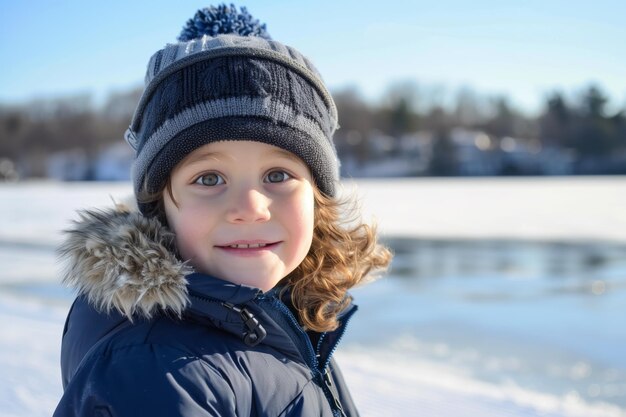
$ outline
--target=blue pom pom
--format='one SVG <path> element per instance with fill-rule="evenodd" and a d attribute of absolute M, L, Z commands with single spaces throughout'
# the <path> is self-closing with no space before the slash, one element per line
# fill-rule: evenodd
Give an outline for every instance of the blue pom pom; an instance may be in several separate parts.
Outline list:
<path fill-rule="evenodd" d="M 241 7 L 240 12 L 238 12 L 234 4 L 229 5 L 223 4 L 216 7 L 212 6 L 197 11 L 193 18 L 188 20 L 178 38 L 179 41 L 189 41 L 206 35 L 214 37 L 220 34 L 235 34 L 243 36 L 256 36 L 270 40 L 271 38 L 266 29 L 266 25 L 260 23 L 250 15 L 245 7 Z"/>

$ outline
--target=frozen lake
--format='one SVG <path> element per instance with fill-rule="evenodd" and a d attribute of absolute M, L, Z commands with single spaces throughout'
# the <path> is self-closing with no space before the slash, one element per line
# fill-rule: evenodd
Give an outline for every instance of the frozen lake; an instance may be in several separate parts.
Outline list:
<path fill-rule="evenodd" d="M 402 334 L 411 335 L 413 354 L 440 363 L 453 364 L 479 380 L 500 385 L 513 384 L 537 391 L 563 396 L 574 392 L 587 401 L 601 401 L 615 404 L 626 410 L 626 356 L 622 353 L 626 342 L 626 330 L 623 325 L 626 314 L 626 244 L 495 241 L 423 241 L 405 238 L 388 240 L 397 253 L 389 281 L 379 288 L 370 307 L 366 309 L 367 325 L 395 334 L 399 323 L 403 325 Z M 378 333 L 368 344 L 390 339 Z M 395 306 L 393 315 L 383 314 L 387 305 Z"/>
<path fill-rule="evenodd" d="M 626 340 L 626 243 L 624 218 L 626 178 L 560 180 L 435 180 L 365 181 L 358 183 L 366 214 L 376 216 L 386 241 L 397 253 L 389 276 L 353 292 L 361 308 L 337 354 L 364 416 L 626 416 L 626 359 L 622 353 Z M 130 194 L 129 184 L 73 184 L 35 183 L 22 185 L 0 185 L 0 319 L 3 329 L 0 345 L 0 407 L 7 416 L 49 415 L 61 393 L 58 356 L 63 319 L 73 295 L 57 284 L 58 268 L 52 251 L 59 240 L 59 230 L 67 226 L 75 208 L 107 205 Z"/>

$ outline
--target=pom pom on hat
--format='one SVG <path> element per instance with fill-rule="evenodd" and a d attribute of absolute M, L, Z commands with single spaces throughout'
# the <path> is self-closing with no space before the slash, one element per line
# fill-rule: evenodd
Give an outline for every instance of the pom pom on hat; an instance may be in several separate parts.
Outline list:
<path fill-rule="evenodd" d="M 215 37 L 221 34 L 233 34 L 243 36 L 255 36 L 270 40 L 271 38 L 269 34 L 266 30 L 266 25 L 260 23 L 250 15 L 245 7 L 241 7 L 240 13 L 233 3 L 229 6 L 223 4 L 216 7 L 212 6 L 198 10 L 192 19 L 189 19 L 178 38 L 179 41 L 184 42 L 199 38 L 205 35 Z"/>

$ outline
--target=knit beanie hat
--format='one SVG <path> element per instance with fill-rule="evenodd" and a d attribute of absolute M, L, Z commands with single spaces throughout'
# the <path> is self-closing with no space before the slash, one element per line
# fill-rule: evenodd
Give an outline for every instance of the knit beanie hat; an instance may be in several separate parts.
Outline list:
<path fill-rule="evenodd" d="M 308 59 L 292 48 L 270 39 L 266 29 L 250 16 L 244 7 L 238 13 L 234 5 L 201 9 L 187 23 L 176 43 L 167 45 L 152 56 L 149 62 L 145 79 L 145 88 L 124 139 L 137 151 L 132 167 L 133 184 L 140 210 L 149 215 L 152 203 L 141 202 L 140 195 L 157 193 L 164 187 L 173 168 L 187 155 L 196 149 L 211 142 L 231 140 L 252 140 L 276 146 L 295 154 L 307 164 L 318 188 L 326 195 L 333 196 L 339 175 L 339 164 L 332 137 L 337 127 L 337 110 L 330 94 L 317 71 Z"/>

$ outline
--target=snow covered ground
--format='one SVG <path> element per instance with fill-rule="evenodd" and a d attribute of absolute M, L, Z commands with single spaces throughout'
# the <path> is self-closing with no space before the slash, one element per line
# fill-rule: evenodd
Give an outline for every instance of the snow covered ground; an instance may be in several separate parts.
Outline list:
<path fill-rule="evenodd" d="M 363 201 L 364 212 L 377 217 L 383 233 L 398 236 L 408 236 L 450 238 L 500 238 L 558 240 L 601 240 L 626 241 L 626 179 L 622 177 L 522 177 L 512 178 L 499 177 L 495 178 L 464 178 L 373 180 L 359 180 L 358 184 Z M 345 188 L 351 190 L 350 183 Z"/>
<path fill-rule="evenodd" d="M 539 179 L 450 179 L 370 180 L 357 182 L 366 216 L 375 216 L 386 239 L 402 237 L 392 276 L 353 292 L 361 309 L 337 355 L 363 416 L 474 416 L 626 417 L 626 361 L 622 354 L 626 339 L 622 324 L 626 311 L 626 268 L 624 250 L 626 239 L 626 179 L 620 178 Z M 59 270 L 52 251 L 77 208 L 110 205 L 112 200 L 122 200 L 132 192 L 128 183 L 60 183 L 0 184 L 0 416 L 50 416 L 61 393 L 58 359 L 63 322 L 72 295 L 57 284 Z M 490 276 L 484 266 L 495 264 L 503 275 Z M 528 241 L 559 242 L 538 249 Z M 564 260 L 566 266 L 555 268 L 553 259 Z M 580 264 L 583 273 L 576 272 L 579 259 L 591 259 Z M 452 255 L 469 252 L 469 259 Z M 413 270 L 417 257 L 421 270 Z"/>

